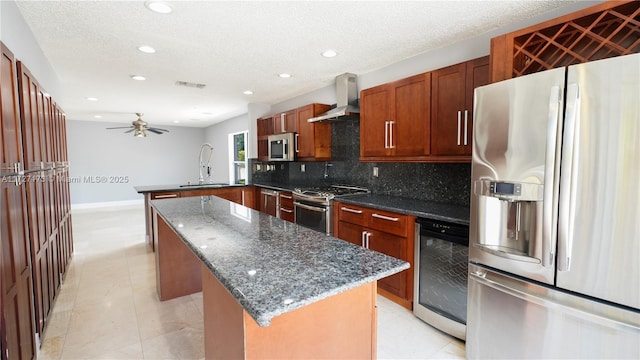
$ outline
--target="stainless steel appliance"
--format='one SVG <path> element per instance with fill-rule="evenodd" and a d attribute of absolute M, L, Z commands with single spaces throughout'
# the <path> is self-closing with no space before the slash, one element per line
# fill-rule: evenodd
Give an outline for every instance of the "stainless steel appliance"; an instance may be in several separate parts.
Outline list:
<path fill-rule="evenodd" d="M 361 187 L 349 185 L 334 185 L 326 187 L 295 188 L 293 192 L 295 213 L 295 223 L 328 234 L 332 234 L 332 206 L 334 198 L 355 195 L 365 194 L 369 193 L 368 189 Z"/>
<path fill-rule="evenodd" d="M 416 237 L 414 265 L 416 269 L 415 273 L 413 313 L 419 318 L 442 331 L 465 341 L 467 310 L 467 299 L 469 226 L 465 225 L 423 218 L 417 218 L 416 223 Z"/>
<path fill-rule="evenodd" d="M 297 150 L 296 145 L 296 138 L 295 133 L 281 133 L 283 134 L 268 135 L 268 151 L 269 161 L 294 161 L 296 154 Z"/>
<path fill-rule="evenodd" d="M 633 54 L 546 71 L 477 88 L 475 92 L 470 239 L 469 288 L 466 353 L 469 358 L 640 358 L 640 54 Z"/>
<path fill-rule="evenodd" d="M 314 122 L 328 120 L 342 120 L 359 116 L 360 111 L 359 109 L 358 102 L 359 96 L 357 86 L 357 75 L 350 73 L 345 73 L 336 77 L 335 81 L 336 89 L 336 107 L 319 116 L 306 120 L 309 122 Z"/>

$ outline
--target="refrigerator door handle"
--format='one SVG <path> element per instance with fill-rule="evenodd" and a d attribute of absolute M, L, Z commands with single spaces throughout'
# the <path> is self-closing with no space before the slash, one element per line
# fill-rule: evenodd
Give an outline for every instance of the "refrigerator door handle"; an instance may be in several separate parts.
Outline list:
<path fill-rule="evenodd" d="M 559 205 L 558 244 L 558 258 L 557 271 L 569 271 L 571 263 L 572 244 L 573 238 L 573 225 L 569 222 L 574 218 L 576 197 L 575 191 L 577 179 L 577 175 L 575 170 L 577 163 L 575 157 L 575 149 L 578 145 L 579 140 L 576 136 L 578 135 L 580 118 L 579 110 L 580 100 L 580 93 L 578 83 L 567 84 L 567 98 L 563 144 L 561 170 Z"/>
<path fill-rule="evenodd" d="M 558 172 L 556 168 L 558 161 L 555 156 L 557 147 L 559 147 L 558 133 L 562 91 L 559 86 L 553 86 L 550 91 L 548 121 L 545 163 L 545 173 L 544 178 L 545 190 L 543 194 L 543 229 L 542 252 L 542 266 L 548 267 L 553 265 L 554 251 L 553 240 L 555 237 L 556 222 L 557 214 L 554 212 L 557 207 L 557 200 L 556 189 L 558 189 Z"/>

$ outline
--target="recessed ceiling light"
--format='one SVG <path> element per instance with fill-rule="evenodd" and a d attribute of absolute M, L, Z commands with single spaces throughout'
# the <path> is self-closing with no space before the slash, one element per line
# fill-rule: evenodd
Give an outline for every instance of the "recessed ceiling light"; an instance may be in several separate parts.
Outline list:
<path fill-rule="evenodd" d="M 95 115 L 94 118 L 102 118 L 102 116 L 100 115 Z"/>
<path fill-rule="evenodd" d="M 177 123 L 176 124 L 181 122 L 178 120 L 174 120 L 173 123 Z"/>
<path fill-rule="evenodd" d="M 98 101 L 98 99 L 94 97 L 89 97 L 85 99 L 88 99 L 86 100 L 93 101 Z"/>
<path fill-rule="evenodd" d="M 253 91 L 249 90 L 247 90 L 243 92 L 243 94 L 248 95 L 252 95 L 253 93 Z"/>
<path fill-rule="evenodd" d="M 145 6 L 149 9 L 157 13 L 164 14 L 168 14 L 172 12 L 172 8 L 166 3 L 162 1 L 145 1 Z"/>
<path fill-rule="evenodd" d="M 290 78 L 291 76 L 291 75 L 286 73 L 282 73 L 278 75 L 281 78 Z"/>
<path fill-rule="evenodd" d="M 147 79 L 143 76 L 139 75 L 131 75 L 131 78 L 134 80 L 142 81 Z"/>
<path fill-rule="evenodd" d="M 337 54 L 337 52 L 333 50 L 325 50 L 321 55 L 328 58 L 335 57 Z"/>
<path fill-rule="evenodd" d="M 136 48 L 140 51 L 146 53 L 154 53 L 157 51 L 152 47 L 147 45 L 143 45 Z"/>

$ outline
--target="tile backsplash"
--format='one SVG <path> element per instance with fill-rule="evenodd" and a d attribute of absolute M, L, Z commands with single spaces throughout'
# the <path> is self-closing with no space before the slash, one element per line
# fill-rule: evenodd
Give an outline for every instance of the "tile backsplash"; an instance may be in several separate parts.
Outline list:
<path fill-rule="evenodd" d="M 372 193 L 469 206 L 471 167 L 469 163 L 454 163 L 450 164 L 436 163 L 415 163 L 359 162 L 359 122 L 351 120 L 332 122 L 332 160 L 328 162 L 288 162 L 282 163 L 274 162 L 266 163 L 251 159 L 251 176 L 250 183 L 269 182 L 290 184 L 296 186 L 319 186 L 333 184 L 350 184 L 368 187 Z M 378 167 L 378 177 L 373 176 L 374 167 Z M 267 172 L 265 165 L 272 165 Z M 261 165 L 259 171 L 257 165 Z"/>

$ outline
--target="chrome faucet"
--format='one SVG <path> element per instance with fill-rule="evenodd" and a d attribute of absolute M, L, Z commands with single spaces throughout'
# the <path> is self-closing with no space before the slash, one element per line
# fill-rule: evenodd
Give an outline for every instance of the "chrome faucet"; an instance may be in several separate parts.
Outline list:
<path fill-rule="evenodd" d="M 207 183 L 212 183 L 212 178 L 211 165 L 210 163 L 213 152 L 213 149 L 212 145 L 208 143 L 204 143 L 201 147 L 199 157 L 199 184 L 205 183 L 205 177 L 203 174 L 203 170 L 206 171 Z M 203 153 L 206 147 L 209 149 L 209 155 L 206 162 L 203 161 Z"/>

